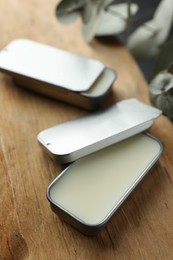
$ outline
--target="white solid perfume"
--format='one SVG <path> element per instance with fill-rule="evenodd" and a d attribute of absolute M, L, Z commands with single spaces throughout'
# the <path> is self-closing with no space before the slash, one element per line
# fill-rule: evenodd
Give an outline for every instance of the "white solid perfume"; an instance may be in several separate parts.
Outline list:
<path fill-rule="evenodd" d="M 88 234 L 94 234 L 108 221 L 111 216 L 118 208 L 125 199 L 143 178 L 159 157 L 162 151 L 162 145 L 156 139 L 149 135 L 143 134 L 139 134 L 137 135 L 89 155 L 78 160 L 68 167 L 48 188 L 48 198 L 54 211 L 58 212 L 63 218 L 76 227 L 82 232 Z"/>

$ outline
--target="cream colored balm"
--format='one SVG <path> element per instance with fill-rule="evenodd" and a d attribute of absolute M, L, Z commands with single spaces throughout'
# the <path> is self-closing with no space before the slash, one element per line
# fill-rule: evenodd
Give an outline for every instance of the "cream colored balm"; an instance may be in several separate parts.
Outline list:
<path fill-rule="evenodd" d="M 140 134 L 108 147 L 85 157 L 77 161 L 64 170 L 60 176 L 48 187 L 48 198 L 54 211 L 58 212 L 69 222 L 83 232 L 87 234 L 95 234 L 101 226 L 107 222 L 107 221 L 150 169 L 159 157 L 162 151 L 162 146 L 158 140 L 149 135 L 144 134 Z"/>

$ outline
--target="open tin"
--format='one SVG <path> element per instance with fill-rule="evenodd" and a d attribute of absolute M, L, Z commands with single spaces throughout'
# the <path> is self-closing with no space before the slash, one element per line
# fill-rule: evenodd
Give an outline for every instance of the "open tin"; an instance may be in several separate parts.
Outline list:
<path fill-rule="evenodd" d="M 116 78 L 116 72 L 105 66 L 99 61 L 80 56 L 75 54 L 39 43 L 30 40 L 22 39 L 17 40 L 13 41 L 4 48 L 0 53 L 0 70 L 10 75 L 18 85 L 53 98 L 73 104 L 89 110 L 93 110 L 100 107 L 108 93 L 110 92 L 112 85 Z"/>
<path fill-rule="evenodd" d="M 117 103 L 104 110 L 87 115 L 82 117 L 47 129 L 39 133 L 37 137 L 40 144 L 49 154 L 52 157 L 59 160 L 64 163 L 68 163 L 99 150 L 139 133 L 149 128 L 153 124 L 153 120 L 161 114 L 160 110 L 145 104 L 135 99 L 129 99 Z"/>
<path fill-rule="evenodd" d="M 64 220 L 86 235 L 95 235 L 109 220 L 123 202 L 140 182 L 159 158 L 163 149 L 161 143 L 155 138 L 148 134 L 142 132 L 153 124 L 153 120 L 161 114 L 161 111 L 134 99 L 122 101 L 105 110 L 89 115 L 83 117 L 43 131 L 38 136 L 38 140 L 49 153 L 65 162 L 76 160 L 57 177 L 48 188 L 47 193 L 47 197 L 50 203 L 52 210 L 60 216 Z"/>
<path fill-rule="evenodd" d="M 62 172 L 52 183 L 48 188 L 47 193 L 47 197 L 50 203 L 52 210 L 60 216 L 64 220 L 86 235 L 96 235 L 104 225 L 105 225 L 120 206 L 144 177 L 159 158 L 163 150 L 161 143 L 156 139 L 150 135 L 146 134 L 139 134 L 132 137 L 77 160 Z"/>

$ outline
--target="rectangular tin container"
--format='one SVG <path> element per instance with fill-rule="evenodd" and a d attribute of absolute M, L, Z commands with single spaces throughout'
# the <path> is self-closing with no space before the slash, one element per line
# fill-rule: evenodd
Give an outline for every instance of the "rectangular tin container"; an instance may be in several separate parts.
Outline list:
<path fill-rule="evenodd" d="M 93 84 L 88 91 L 82 92 L 78 92 L 67 89 L 41 81 L 36 80 L 32 78 L 27 78 L 23 76 L 16 75 L 16 74 L 12 76 L 15 83 L 20 86 L 26 88 L 35 92 L 40 93 L 44 95 L 52 98 L 61 101 L 80 107 L 89 111 L 92 111 L 97 109 L 101 107 L 104 101 L 107 97 L 111 91 L 112 85 L 116 78 L 116 73 L 110 68 L 105 68 L 103 72 L 99 76 Z"/>
<path fill-rule="evenodd" d="M 50 203 L 52 210 L 63 220 L 71 225 L 84 234 L 90 236 L 96 235 L 107 223 L 126 199 L 154 165 L 161 155 L 163 148 L 160 142 L 155 138 L 150 135 L 142 133 L 132 137 L 94 153 L 76 161 L 63 171 L 49 186 L 47 192 L 47 198 Z"/>
<path fill-rule="evenodd" d="M 94 110 L 101 106 L 102 102 L 110 91 L 113 83 L 116 78 L 116 72 L 111 69 L 104 66 L 101 62 L 74 54 L 62 50 L 29 40 L 23 39 L 19 39 L 14 41 L 13 41 L 4 48 L 0 53 L 0 70 L 5 73 L 11 76 L 18 85 L 50 97 L 73 104 L 89 110 Z"/>
<path fill-rule="evenodd" d="M 44 130 L 38 134 L 37 138 L 44 150 L 48 152 L 50 156 L 64 163 L 68 163 L 99 150 L 139 133 L 149 128 L 153 124 L 153 120 L 161 114 L 160 110 L 145 104 L 135 99 L 130 99 L 128 100 L 121 101 L 106 109 L 65 123 Z"/>

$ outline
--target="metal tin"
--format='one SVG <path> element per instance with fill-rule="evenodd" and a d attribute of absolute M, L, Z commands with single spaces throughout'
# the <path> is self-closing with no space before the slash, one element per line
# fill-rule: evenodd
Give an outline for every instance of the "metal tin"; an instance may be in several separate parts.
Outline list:
<path fill-rule="evenodd" d="M 26 88 L 53 98 L 91 110 L 98 108 L 110 90 L 113 83 L 116 77 L 116 73 L 111 69 L 106 67 L 99 61 L 91 59 L 74 54 L 32 41 L 23 39 L 19 39 L 12 42 L 3 50 L 0 53 L 0 70 L 12 76 L 15 82 L 21 86 Z"/>
<path fill-rule="evenodd" d="M 110 68 L 105 68 L 93 84 L 88 91 L 82 92 L 77 92 L 46 83 L 45 82 L 36 80 L 31 78 L 27 78 L 22 76 L 17 75 L 13 75 L 13 79 L 18 85 L 50 97 L 56 99 L 60 101 L 66 102 L 73 105 L 83 108 L 90 111 L 95 110 L 101 107 L 104 101 L 108 95 L 111 90 L 113 82 L 115 81 L 116 77 L 116 73 Z"/>
<path fill-rule="evenodd" d="M 80 159 L 72 164 L 61 173 L 49 186 L 47 192 L 47 197 L 50 203 L 52 210 L 62 219 L 86 235 L 96 235 L 100 230 L 109 220 L 144 177 L 159 158 L 162 152 L 163 148 L 160 142 L 155 138 L 150 135 L 144 134 L 139 134 L 111 146 Z"/>
<path fill-rule="evenodd" d="M 149 128 L 153 123 L 153 119 L 157 117 L 161 114 L 161 111 L 155 108 L 145 104 L 135 99 L 129 99 L 117 103 L 106 109 L 59 125 L 46 129 L 38 134 L 37 139 L 44 149 L 53 157 L 64 163 L 72 162 L 82 157 L 106 147 L 143 131 Z"/>

